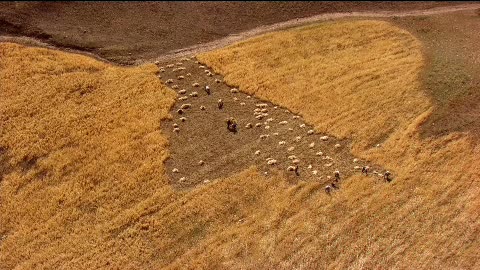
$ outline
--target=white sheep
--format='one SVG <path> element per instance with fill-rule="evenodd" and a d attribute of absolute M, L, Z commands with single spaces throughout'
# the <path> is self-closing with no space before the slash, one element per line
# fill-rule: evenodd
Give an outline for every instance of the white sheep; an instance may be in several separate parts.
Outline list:
<path fill-rule="evenodd" d="M 240 104 L 241 106 L 245 106 L 247 104 L 245 102 L 241 102 Z"/>
<path fill-rule="evenodd" d="M 193 92 L 189 94 L 191 97 L 198 97 L 198 93 L 197 92 Z"/>
<path fill-rule="evenodd" d="M 299 159 L 295 159 L 293 160 L 292 161 L 293 164 L 297 164 L 301 161 Z"/>
<path fill-rule="evenodd" d="M 177 79 L 179 80 L 183 80 L 184 78 L 184 76 L 178 76 Z"/>
<path fill-rule="evenodd" d="M 326 167 L 329 167 L 333 165 L 333 163 L 328 163 L 323 165 Z"/>
<path fill-rule="evenodd" d="M 177 127 L 172 130 L 177 133 L 181 130 Z"/>
<path fill-rule="evenodd" d="M 184 122 L 188 119 L 186 117 L 182 117 L 179 119 L 183 122 Z"/>
<path fill-rule="evenodd" d="M 354 158 L 353 161 L 353 163 L 357 163 L 358 162 L 358 158 Z"/>
<path fill-rule="evenodd" d="M 256 122 L 255 127 L 260 127 L 262 124 L 261 123 L 257 123 Z"/>
<path fill-rule="evenodd" d="M 189 98 L 187 97 L 189 96 L 183 96 L 178 98 L 179 101 L 183 101 Z"/>
<path fill-rule="evenodd" d="M 186 76 L 190 77 L 191 75 L 191 73 L 187 73 Z"/>
<path fill-rule="evenodd" d="M 184 111 L 182 109 L 178 109 L 177 112 L 179 114 L 183 114 Z"/>
<path fill-rule="evenodd" d="M 164 68 L 160 68 L 160 72 L 165 72 L 165 69 Z"/>
<path fill-rule="evenodd" d="M 265 128 L 266 129 L 270 129 L 270 126 L 266 125 Z"/>
<path fill-rule="evenodd" d="M 278 136 L 279 134 L 280 133 L 276 132 L 272 134 L 275 136 Z"/>
<path fill-rule="evenodd" d="M 184 89 L 181 90 L 180 91 L 179 89 L 178 94 L 182 94 L 182 95 L 186 93 L 187 91 Z"/>
<path fill-rule="evenodd" d="M 173 83 L 173 79 L 169 79 L 165 82 L 168 84 L 169 84 Z"/>
<path fill-rule="evenodd" d="M 252 97 L 249 95 L 247 95 L 246 98 L 249 99 Z"/>
<path fill-rule="evenodd" d="M 191 108 L 192 105 L 188 103 L 186 104 L 182 104 L 180 108 L 182 109 L 186 109 Z"/>
<path fill-rule="evenodd" d="M 294 155 L 292 155 L 288 156 L 289 161 L 290 160 L 294 160 L 298 158 Z"/>
<path fill-rule="evenodd" d="M 272 118 L 269 118 L 265 121 L 267 122 L 271 122 L 275 119 Z"/>
<path fill-rule="evenodd" d="M 301 117 L 299 116 L 295 115 L 291 117 L 294 119 L 299 119 Z"/>
<path fill-rule="evenodd" d="M 191 85 L 194 87 L 199 87 L 199 83 L 196 82 Z"/>
<path fill-rule="evenodd" d="M 284 125 L 288 124 L 288 121 L 283 121 L 279 122 L 280 125 Z"/>
<path fill-rule="evenodd" d="M 255 153 L 255 155 L 259 155 L 260 154 L 260 150 L 257 150 Z"/>
<path fill-rule="evenodd" d="M 237 97 L 233 97 L 234 102 L 235 101 L 238 101 L 238 98 Z"/>
<path fill-rule="evenodd" d="M 211 93 L 210 88 L 207 84 L 207 86 L 205 86 L 205 91 L 209 96 Z"/>
<path fill-rule="evenodd" d="M 313 175 L 317 175 L 318 173 L 318 171 L 317 170 L 313 170 L 312 173 Z"/>
<path fill-rule="evenodd" d="M 288 148 L 287 151 L 293 151 L 295 148 L 296 147 L 292 146 Z"/>
<path fill-rule="evenodd" d="M 279 145 L 285 145 L 287 143 L 285 141 L 281 141 L 280 140 Z"/>
<path fill-rule="evenodd" d="M 260 139 L 265 139 L 269 137 L 269 135 L 267 134 L 261 134 L 260 137 Z"/>
<path fill-rule="evenodd" d="M 301 136 L 297 136 L 294 140 L 294 141 L 298 142 L 303 138 Z"/>
<path fill-rule="evenodd" d="M 215 79 L 216 84 L 217 83 L 221 83 L 221 80 L 219 79 Z"/>
<path fill-rule="evenodd" d="M 205 110 L 207 108 L 205 106 L 201 105 L 200 108 L 200 110 Z"/>
<path fill-rule="evenodd" d="M 179 180 L 179 182 L 183 182 L 182 183 L 186 181 L 186 177 L 181 177 Z"/>
<path fill-rule="evenodd" d="M 169 68 L 173 68 L 174 66 L 174 64 L 169 64 L 165 67 Z"/>
<path fill-rule="evenodd" d="M 172 127 L 173 126 L 175 128 L 179 127 L 177 123 L 173 123 Z"/>
<path fill-rule="evenodd" d="M 153 63 L 158 66 L 160 63 L 158 60 Z"/>
<path fill-rule="evenodd" d="M 233 88 L 229 91 L 232 93 L 238 93 L 239 92 L 237 88 Z"/>
<path fill-rule="evenodd" d="M 177 66 L 180 66 L 184 63 L 179 62 L 176 63 Z"/>
<path fill-rule="evenodd" d="M 320 151 L 315 154 L 315 155 L 319 156 L 323 155 L 323 152 Z"/>
<path fill-rule="evenodd" d="M 200 164 L 200 166 L 204 165 L 205 162 L 202 160 L 201 159 L 198 163 L 199 166 Z"/>
<path fill-rule="evenodd" d="M 180 87 L 178 85 L 174 85 L 170 88 L 174 89 L 178 89 Z"/>
<path fill-rule="evenodd" d="M 264 108 L 262 109 L 261 110 L 262 113 L 267 113 L 268 111 L 268 109 Z"/>
<path fill-rule="evenodd" d="M 313 167 L 310 163 L 307 167 L 308 169 L 312 169 Z"/>
<path fill-rule="evenodd" d="M 253 125 L 250 123 L 248 123 L 244 126 L 247 128 L 252 128 Z"/>
<path fill-rule="evenodd" d="M 303 128 L 307 125 L 303 124 L 298 125 L 301 127 L 299 128 Z"/>
<path fill-rule="evenodd" d="M 200 65 L 199 68 L 201 69 L 205 69 L 206 67 L 202 65 Z"/>
<path fill-rule="evenodd" d="M 175 168 L 173 169 L 172 170 L 173 173 L 177 173 L 180 171 L 176 168 Z"/>
<path fill-rule="evenodd" d="M 323 141 L 326 141 L 330 138 L 327 136 L 323 136 L 319 138 Z"/>
<path fill-rule="evenodd" d="M 266 164 L 270 165 L 274 165 L 278 162 L 276 161 L 278 160 L 272 159 L 266 162 L 268 163 Z"/>
<path fill-rule="evenodd" d="M 310 143 L 308 147 L 310 148 L 314 148 L 315 144 L 313 141 L 312 143 Z"/>
<path fill-rule="evenodd" d="M 293 131 L 293 128 L 290 128 L 287 130 L 292 131 Z"/>
<path fill-rule="evenodd" d="M 260 108 L 264 108 L 268 107 L 268 104 L 264 103 L 258 103 L 260 104 L 256 104 L 256 107 Z"/>
<path fill-rule="evenodd" d="M 336 144 L 333 146 L 337 149 L 341 147 L 341 145 L 337 143 L 338 144 Z"/>
<path fill-rule="evenodd" d="M 310 129 L 312 130 L 308 130 L 307 133 L 309 135 L 310 135 L 314 134 L 314 130 Z"/>

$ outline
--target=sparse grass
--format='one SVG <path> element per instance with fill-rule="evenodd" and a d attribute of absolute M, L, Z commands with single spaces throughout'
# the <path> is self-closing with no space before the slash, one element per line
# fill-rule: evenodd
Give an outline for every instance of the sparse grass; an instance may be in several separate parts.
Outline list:
<path fill-rule="evenodd" d="M 394 170 L 396 178 L 391 184 L 375 182 L 370 178 L 354 176 L 343 183 L 341 192 L 327 197 L 318 183 L 288 184 L 281 175 L 261 176 L 252 168 L 237 175 L 185 192 L 174 192 L 163 177 L 167 141 L 158 129 L 160 119 L 166 116 L 175 96 L 157 81 L 152 65 L 131 69 L 111 67 L 82 56 L 9 44 L 0 44 L 0 147 L 7 147 L 13 169 L 0 184 L 0 235 L 7 236 L 0 244 L 0 269 L 58 268 L 71 269 L 119 268 L 124 269 L 214 269 L 218 268 L 279 269 L 337 269 L 478 268 L 480 196 L 478 186 L 479 148 L 468 143 L 468 134 L 454 134 L 435 140 L 421 140 L 416 128 L 429 115 L 430 103 L 419 87 L 418 76 L 423 61 L 418 42 L 409 34 L 385 23 L 371 22 L 349 22 L 337 24 L 330 23 L 264 36 L 202 57 L 243 89 L 271 99 L 299 112 L 318 127 L 340 136 L 352 137 L 355 151 Z M 376 136 L 374 131 L 387 136 L 382 148 L 372 151 L 367 146 Z M 25 158 L 39 157 L 30 170 L 23 172 L 19 163 Z M 34 175 L 43 169 L 46 173 L 41 180 Z M 88 92 L 80 97 L 83 88 Z"/>

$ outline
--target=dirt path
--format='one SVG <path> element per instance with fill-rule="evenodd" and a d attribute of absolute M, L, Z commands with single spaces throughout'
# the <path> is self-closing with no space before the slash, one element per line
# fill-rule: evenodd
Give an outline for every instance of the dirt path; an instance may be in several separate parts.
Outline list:
<path fill-rule="evenodd" d="M 299 19 L 294 19 L 279 23 L 259 27 L 210 42 L 175 50 L 152 59 L 136 59 L 132 65 L 136 65 L 156 61 L 166 61 L 171 59 L 180 58 L 184 56 L 189 56 L 223 47 L 239 41 L 266 33 L 303 25 L 315 22 L 329 20 L 344 18 L 383 18 L 394 17 L 421 16 L 439 14 L 464 10 L 468 10 L 480 8 L 480 4 L 463 4 L 461 5 L 409 11 L 389 11 L 367 12 L 326 13 Z M 122 65 L 110 61 L 90 52 L 66 48 L 59 48 L 41 41 L 37 39 L 29 37 L 7 36 L 0 36 L 0 42 L 14 42 L 30 46 L 59 49 L 64 51 L 81 54 L 96 58 L 96 59 L 116 65 Z"/>
<path fill-rule="evenodd" d="M 480 4 L 465 4 L 461 5 L 448 7 L 441 7 L 424 10 L 420 10 L 397 12 L 393 11 L 373 12 L 361 12 L 333 13 L 323 14 L 300 19 L 296 19 L 274 24 L 258 27 L 241 33 L 228 36 L 227 37 L 210 42 L 172 51 L 153 60 L 166 61 L 171 59 L 194 55 L 227 46 L 234 43 L 266 33 L 286 29 L 320 21 L 332 20 L 336 19 L 353 17 L 351 18 L 381 18 L 396 17 L 419 16 L 433 15 L 464 10 L 470 10 L 480 8 Z M 136 64 L 147 62 L 145 60 L 137 60 Z"/>

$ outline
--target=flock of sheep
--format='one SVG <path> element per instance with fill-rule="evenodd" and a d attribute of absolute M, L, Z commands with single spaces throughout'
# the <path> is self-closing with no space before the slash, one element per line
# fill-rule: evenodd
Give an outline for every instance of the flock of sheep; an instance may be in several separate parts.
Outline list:
<path fill-rule="evenodd" d="M 241 101 L 238 88 L 230 88 L 229 91 L 222 90 L 226 100 L 230 98 L 241 106 L 253 105 L 251 112 L 251 121 L 248 121 L 240 126 L 235 117 L 228 117 L 225 121 L 225 129 L 236 134 L 239 130 L 246 131 L 242 134 L 253 135 L 255 133 L 247 134 L 247 130 L 262 130 L 256 139 L 253 136 L 252 140 L 258 140 L 260 143 L 268 141 L 272 145 L 275 138 L 281 138 L 282 133 L 293 137 L 293 142 L 277 139 L 277 147 L 283 147 L 282 151 L 286 153 L 286 162 L 290 163 L 285 166 L 286 175 L 300 176 L 299 166 L 301 162 L 294 152 L 312 152 L 311 156 L 318 158 L 324 163 L 321 170 L 313 167 L 320 166 L 313 161 L 302 165 L 309 176 L 315 179 L 322 180 L 326 183 L 325 191 L 328 195 L 334 190 L 339 188 L 339 181 L 345 176 L 351 175 L 355 171 L 360 171 L 368 176 L 370 170 L 370 166 L 355 166 L 346 169 L 344 174 L 338 168 L 329 174 L 325 172 L 334 165 L 334 160 L 316 145 L 323 144 L 323 148 L 330 142 L 334 151 L 341 151 L 342 145 L 334 142 L 335 138 L 325 135 L 321 136 L 305 124 L 300 122 L 300 116 L 292 114 L 289 110 L 284 109 L 267 102 L 263 102 L 245 94 L 245 100 Z M 193 103 L 186 100 L 202 97 L 210 98 L 213 91 L 221 91 L 214 85 L 221 85 L 222 79 L 212 77 L 216 74 L 205 66 L 201 64 L 193 58 L 182 58 L 180 61 L 162 66 L 156 61 L 160 71 L 159 76 L 169 87 L 177 91 L 179 104 L 174 114 L 173 133 L 181 133 L 180 123 L 186 122 L 188 111 L 194 109 Z M 186 62 L 203 70 L 206 77 L 211 79 L 211 83 L 200 84 L 186 68 Z M 265 166 L 279 168 L 280 163 L 278 159 L 268 155 L 265 159 Z M 391 181 L 390 172 L 381 173 L 373 168 L 371 175 L 381 177 L 387 181 Z M 271 116 L 271 112 L 278 114 L 283 110 L 285 115 L 291 115 L 291 120 L 284 118 L 278 120 Z M 219 97 L 216 101 L 216 110 L 227 110 L 223 99 Z M 351 159 L 347 164 L 353 163 L 357 164 L 361 162 L 358 158 L 346 157 L 342 159 Z M 263 150 L 257 149 L 252 154 L 257 157 L 261 156 Z M 197 108 L 202 111 L 206 110 L 206 105 L 201 105 Z M 200 160 L 197 165 L 203 166 L 206 161 Z M 171 173 L 179 173 L 178 168 L 173 168 Z M 170 74 L 168 78 L 162 78 L 166 72 Z M 272 152 L 273 145 L 265 150 Z M 306 142 L 305 146 L 300 147 L 300 142 Z M 181 177 L 178 182 L 185 181 L 185 177 Z M 346 155 L 345 149 L 341 154 Z M 234 116 L 236 112 L 231 112 Z M 327 174 L 325 178 L 322 177 Z"/>

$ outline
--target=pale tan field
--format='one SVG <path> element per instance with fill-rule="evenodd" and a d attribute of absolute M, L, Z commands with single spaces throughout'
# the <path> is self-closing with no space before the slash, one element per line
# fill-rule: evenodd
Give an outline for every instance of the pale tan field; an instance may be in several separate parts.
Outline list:
<path fill-rule="evenodd" d="M 319 130 L 341 137 L 352 138 L 354 153 L 391 169 L 396 179 L 390 184 L 375 182 L 370 178 L 357 176 L 345 180 L 341 190 L 329 198 L 318 183 L 308 182 L 292 185 L 278 176 L 263 177 L 252 168 L 239 174 L 184 192 L 173 191 L 164 175 L 163 161 L 168 155 L 168 142 L 159 129 L 159 120 L 166 117 L 176 94 L 159 83 L 153 66 L 126 68 L 113 67 L 82 56 L 9 44 L 0 44 L 0 146 L 6 148 L 9 161 L 1 165 L 6 173 L 0 186 L 0 269 L 58 268 L 63 269 L 157 269 L 161 268 L 184 269 L 346 269 L 479 268 L 480 198 L 478 174 L 480 148 L 471 142 L 469 133 L 458 133 L 435 139 L 421 140 L 416 127 L 428 117 L 432 105 L 421 89 L 419 73 L 423 66 L 421 44 L 407 33 L 384 22 L 356 21 L 324 24 L 267 35 L 198 57 L 225 75 L 228 82 L 260 97 L 266 98 L 299 113 Z"/>

